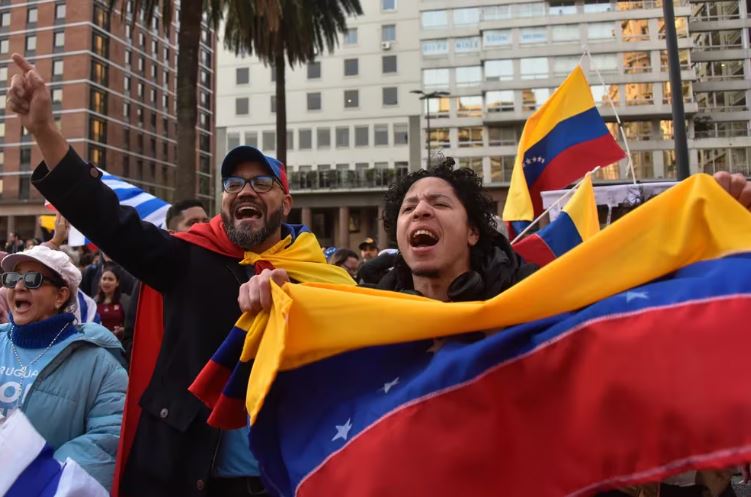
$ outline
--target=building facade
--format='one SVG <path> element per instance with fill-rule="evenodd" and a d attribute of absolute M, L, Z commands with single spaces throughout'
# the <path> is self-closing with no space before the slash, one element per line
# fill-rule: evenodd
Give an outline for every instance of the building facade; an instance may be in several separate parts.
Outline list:
<path fill-rule="evenodd" d="M 133 2 L 127 3 L 125 15 L 116 9 L 110 12 L 105 1 L 84 2 L 68 0 L 0 0 L 0 165 L 0 239 L 9 231 L 19 232 L 24 238 L 39 234 L 35 216 L 45 212 L 42 198 L 30 184 L 30 173 L 42 158 L 30 135 L 15 116 L 6 114 L 5 94 L 13 71 L 10 55 L 15 52 L 23 54 L 49 83 L 56 122 L 67 139 L 83 158 L 164 199 L 173 200 L 177 146 L 176 140 L 177 22 L 164 27 L 158 18 L 152 22 L 140 15 L 133 19 Z M 209 30 L 205 29 L 202 37 L 199 74 L 199 117 L 197 138 L 199 182 L 199 195 L 213 206 L 214 177 L 213 172 L 214 135 L 213 130 L 214 56 L 215 42 Z"/>
<path fill-rule="evenodd" d="M 378 236 L 382 248 L 389 242 L 378 228 L 379 208 L 387 184 L 405 171 L 425 165 L 428 154 L 454 157 L 458 164 L 478 171 L 501 212 L 525 120 L 541 105 L 579 62 L 586 69 L 601 114 L 624 149 L 628 145 L 637 180 L 671 179 L 676 176 L 669 78 L 662 0 L 433 0 L 429 1 L 363 0 L 364 15 L 350 20 L 350 28 L 334 54 L 323 54 L 315 63 L 292 72 L 287 91 L 288 104 L 289 170 L 296 207 L 291 220 L 308 223 L 326 244 L 354 247 L 363 236 Z M 749 1 L 674 1 L 688 135 L 691 171 L 713 172 L 721 169 L 751 174 L 751 114 L 747 103 L 751 97 L 751 65 Z M 256 60 L 219 52 L 218 146 L 223 152 L 241 143 L 257 145 L 271 154 L 275 150 L 273 102 L 275 90 L 270 71 Z M 632 177 L 628 159 L 598 171 L 599 182 L 626 181 Z M 416 89 L 449 93 L 424 102 L 409 92 Z"/>

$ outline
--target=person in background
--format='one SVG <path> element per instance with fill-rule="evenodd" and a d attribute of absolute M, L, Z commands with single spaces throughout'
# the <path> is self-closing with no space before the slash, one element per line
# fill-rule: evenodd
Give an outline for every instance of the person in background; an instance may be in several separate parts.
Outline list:
<path fill-rule="evenodd" d="M 35 238 L 29 238 L 25 243 L 25 249 L 29 249 L 40 244 L 39 240 Z"/>
<path fill-rule="evenodd" d="M 84 269 L 82 278 L 81 289 L 90 297 L 95 298 L 99 291 L 99 284 L 105 263 L 117 264 L 106 253 L 100 251 L 98 259 L 93 263 Z M 131 295 L 137 279 L 120 267 L 120 272 L 121 276 L 120 283 L 121 292 L 128 295 Z"/>
<path fill-rule="evenodd" d="M 15 232 L 9 232 L 7 241 L 5 245 L 4 251 L 10 254 L 22 251 L 24 246 L 22 241 Z"/>
<path fill-rule="evenodd" d="M 378 256 L 379 250 L 377 244 L 373 238 L 369 237 L 362 242 L 358 245 L 363 264 L 373 259 Z"/>
<path fill-rule="evenodd" d="M 356 280 L 359 264 L 359 256 L 353 251 L 346 248 L 340 248 L 333 253 L 329 259 L 329 263 L 343 268 Z"/>
<path fill-rule="evenodd" d="M 121 345 L 103 326 L 92 323 L 78 324 L 72 311 L 76 305 L 76 292 L 81 279 L 80 271 L 74 266 L 67 255 L 44 246 L 36 246 L 26 251 L 5 256 L 0 263 L 3 271 L 1 281 L 6 291 L 10 310 L 9 323 L 0 325 L 0 369 L 3 373 L 3 394 L 0 398 L 0 414 L 7 416 L 19 408 L 54 451 L 55 458 L 61 461 L 71 458 L 107 489 L 111 487 L 122 419 L 127 379 Z"/>
<path fill-rule="evenodd" d="M 113 263 L 105 263 L 99 285 L 99 291 L 96 298 L 97 306 L 97 311 L 101 319 L 103 325 L 112 332 L 119 339 L 123 339 L 124 326 L 126 311 L 128 307 L 128 296 L 122 294 L 120 287 L 120 267 Z"/>
<path fill-rule="evenodd" d="M 194 224 L 201 223 L 208 223 L 209 219 L 202 202 L 197 199 L 187 199 L 175 203 L 171 205 L 166 214 L 165 222 L 167 229 L 171 232 L 187 232 Z"/>

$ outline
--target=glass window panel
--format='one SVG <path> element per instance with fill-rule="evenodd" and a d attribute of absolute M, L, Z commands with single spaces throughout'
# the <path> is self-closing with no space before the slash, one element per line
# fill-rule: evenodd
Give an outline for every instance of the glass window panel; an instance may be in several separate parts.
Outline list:
<path fill-rule="evenodd" d="M 427 113 L 429 111 L 430 115 L 434 117 L 449 117 L 450 109 L 450 98 L 446 97 L 439 97 L 441 98 L 428 99 L 424 100 L 425 105 L 423 111 Z"/>
<path fill-rule="evenodd" d="M 578 64 L 580 57 L 574 56 L 560 56 L 552 58 L 553 64 L 553 74 L 556 76 L 564 76 L 569 74 Z"/>
<path fill-rule="evenodd" d="M 482 117 L 482 106 L 483 102 L 481 96 L 463 96 L 458 98 L 457 105 L 457 117 Z"/>
<path fill-rule="evenodd" d="M 593 68 L 601 72 L 606 73 L 613 72 L 617 72 L 618 68 L 618 62 L 616 54 L 599 54 L 591 56 L 591 64 Z"/>
<path fill-rule="evenodd" d="M 241 84 L 250 84 L 249 75 L 249 67 L 244 67 L 242 68 L 236 68 L 236 84 L 240 85 Z"/>
<path fill-rule="evenodd" d="M 317 148 L 329 148 L 331 144 L 330 128 L 316 128 L 317 142 Z"/>
<path fill-rule="evenodd" d="M 650 52 L 624 52 L 623 56 L 624 64 L 624 72 L 628 74 L 637 74 L 651 71 Z"/>
<path fill-rule="evenodd" d="M 568 24 L 564 25 L 557 25 L 551 26 L 551 41 L 576 41 L 580 40 L 580 34 L 579 25 L 575 24 Z"/>
<path fill-rule="evenodd" d="M 355 146 L 369 146 L 369 126 L 355 126 Z"/>
<path fill-rule="evenodd" d="M 483 46 L 485 47 L 506 46 L 511 45 L 512 40 L 511 35 L 511 30 L 507 29 L 502 30 L 487 30 L 483 32 Z"/>
<path fill-rule="evenodd" d="M 375 124 L 374 127 L 374 145 L 378 146 L 389 145 L 389 136 L 388 125 L 384 124 Z"/>
<path fill-rule="evenodd" d="M 426 11 L 421 13 L 421 23 L 422 27 L 427 29 L 436 28 L 440 28 L 448 26 L 448 15 L 446 10 L 436 10 L 434 11 Z"/>
<path fill-rule="evenodd" d="M 448 54 L 448 43 L 447 39 L 436 39 L 434 40 L 426 40 L 421 42 L 422 52 L 423 55 L 429 55 Z"/>
<path fill-rule="evenodd" d="M 440 147 L 445 148 L 450 148 L 450 135 L 449 128 L 431 128 L 430 137 L 430 142 L 431 146 L 436 148 Z"/>
<path fill-rule="evenodd" d="M 513 66 L 513 60 L 487 60 L 484 65 L 485 71 L 485 79 L 488 81 L 496 81 L 513 80 L 514 75 Z"/>
<path fill-rule="evenodd" d="M 483 127 L 469 127 L 467 128 L 457 128 L 458 142 L 458 147 L 483 147 Z"/>
<path fill-rule="evenodd" d="M 346 45 L 352 45 L 357 44 L 358 40 L 358 33 L 357 28 L 347 28 L 344 34 L 343 39 L 343 43 Z"/>
<path fill-rule="evenodd" d="M 536 57 L 534 58 L 524 58 L 520 59 L 520 70 L 522 79 L 532 79 L 547 78 L 549 75 L 548 57 Z"/>
<path fill-rule="evenodd" d="M 359 71 L 359 58 L 351 58 L 349 59 L 344 59 L 344 76 L 353 76 L 358 75 Z"/>
<path fill-rule="evenodd" d="M 474 8 L 465 8 L 457 9 L 453 10 L 453 21 L 454 25 L 475 25 L 480 22 L 481 9 L 476 7 Z"/>
<path fill-rule="evenodd" d="M 383 25 L 381 28 L 381 41 L 396 41 L 396 27 L 393 23 L 388 25 Z"/>
<path fill-rule="evenodd" d="M 312 149 L 312 129 L 300 129 L 298 132 L 298 137 L 299 149 Z"/>
<path fill-rule="evenodd" d="M 482 79 L 482 66 L 465 66 L 465 67 L 456 67 L 456 86 L 470 86 L 480 84 Z"/>
<path fill-rule="evenodd" d="M 627 105 L 646 105 L 654 103 L 653 96 L 653 83 L 630 83 L 625 85 L 624 91 Z"/>
<path fill-rule="evenodd" d="M 386 74 L 389 73 L 397 73 L 397 55 L 387 55 L 382 57 L 382 73 Z"/>
<path fill-rule="evenodd" d="M 584 8 L 584 12 L 587 13 L 608 12 L 614 10 L 614 6 L 610 0 L 585 0 Z"/>
<path fill-rule="evenodd" d="M 275 131 L 262 131 L 262 146 L 265 151 L 270 151 L 276 149 L 276 135 Z"/>
<path fill-rule="evenodd" d="M 337 127 L 335 130 L 336 147 L 340 148 L 345 147 L 349 147 L 349 127 Z"/>
<path fill-rule="evenodd" d="M 496 5 L 494 6 L 483 7 L 482 12 L 482 18 L 484 21 L 510 19 L 511 17 L 511 12 L 510 5 Z"/>
<path fill-rule="evenodd" d="M 383 87 L 382 90 L 382 98 L 384 106 L 392 106 L 398 104 L 398 87 Z"/>
<path fill-rule="evenodd" d="M 423 72 L 423 87 L 431 87 L 448 88 L 449 84 L 449 69 L 425 69 Z"/>
<path fill-rule="evenodd" d="M 532 3 L 515 4 L 511 5 L 512 11 L 512 16 L 523 17 L 544 17 L 545 13 L 545 2 L 536 2 Z"/>
<path fill-rule="evenodd" d="M 550 0 L 549 13 L 551 15 L 567 15 L 576 14 L 576 10 L 577 12 L 575 1 L 571 0 Z"/>
<path fill-rule="evenodd" d="M 543 43 L 547 42 L 547 27 L 529 27 L 527 28 L 521 28 L 520 33 L 520 42 L 523 44 L 528 44 Z"/>
<path fill-rule="evenodd" d="M 344 90 L 344 108 L 355 108 L 359 107 L 359 92 L 356 88 L 352 90 Z"/>
<path fill-rule="evenodd" d="M 393 133 L 394 145 L 404 145 L 408 144 L 408 125 L 399 123 L 400 124 L 394 124 Z"/>
<path fill-rule="evenodd" d="M 312 93 L 307 93 L 307 110 L 321 110 L 321 92 L 316 92 Z"/>
<path fill-rule="evenodd" d="M 649 41 L 649 27 L 647 19 L 632 19 L 622 21 L 621 26 L 621 33 L 623 41 L 628 42 Z"/>
<path fill-rule="evenodd" d="M 514 92 L 511 90 L 505 90 L 501 91 L 490 91 L 485 94 L 487 112 L 505 112 L 514 110 Z"/>
<path fill-rule="evenodd" d="M 522 99 L 523 109 L 528 111 L 535 110 L 541 106 L 550 96 L 550 90 L 546 88 L 538 88 L 536 89 L 528 89 L 522 90 Z"/>
<path fill-rule="evenodd" d="M 454 48 L 455 52 L 460 53 L 474 52 L 479 50 L 480 46 L 481 40 L 479 36 L 474 36 L 470 37 L 466 37 L 456 38 L 454 41 Z"/>
<path fill-rule="evenodd" d="M 587 24 L 587 36 L 589 40 L 615 40 L 616 38 L 615 26 L 613 22 L 598 22 L 596 23 L 591 23 Z"/>

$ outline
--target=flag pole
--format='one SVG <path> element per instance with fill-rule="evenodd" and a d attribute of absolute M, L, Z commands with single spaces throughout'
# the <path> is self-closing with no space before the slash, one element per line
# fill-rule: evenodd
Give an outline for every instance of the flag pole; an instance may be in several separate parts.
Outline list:
<path fill-rule="evenodd" d="M 589 175 L 593 174 L 600 170 L 602 166 L 598 166 L 585 174 L 583 178 L 579 182 L 560 197 L 536 218 L 523 230 L 511 241 L 511 245 L 515 244 L 519 240 L 547 214 L 555 207 L 577 190 Z"/>
<path fill-rule="evenodd" d="M 601 85 L 605 91 L 605 95 L 607 95 L 607 100 L 611 108 L 616 119 L 618 128 L 626 150 L 629 168 L 632 178 L 632 183 L 637 184 L 631 152 L 625 132 L 622 125 L 622 122 L 614 104 L 607 90 L 607 86 L 599 70 L 594 65 L 591 54 L 588 49 L 585 49 L 582 59 L 586 56 L 590 62 L 590 69 L 594 71 L 599 80 Z"/>

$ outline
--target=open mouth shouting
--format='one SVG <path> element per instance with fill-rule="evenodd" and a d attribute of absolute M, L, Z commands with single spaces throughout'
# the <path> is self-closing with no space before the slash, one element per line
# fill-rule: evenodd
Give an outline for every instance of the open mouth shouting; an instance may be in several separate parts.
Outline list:
<path fill-rule="evenodd" d="M 26 293 L 22 293 L 16 290 L 14 297 L 12 301 L 13 307 L 12 311 L 15 316 L 19 316 L 24 314 L 30 310 L 32 306 L 31 296 Z"/>
<path fill-rule="evenodd" d="M 417 254 L 426 253 L 430 252 L 435 245 L 439 242 L 440 238 L 438 234 L 432 229 L 425 227 L 418 227 L 411 232 L 408 239 L 411 251 Z"/>
<path fill-rule="evenodd" d="M 259 220 L 263 218 L 263 210 L 258 206 L 251 203 L 241 203 L 236 206 L 234 210 L 234 218 L 237 220 L 244 220 L 248 219 L 253 220 Z"/>

